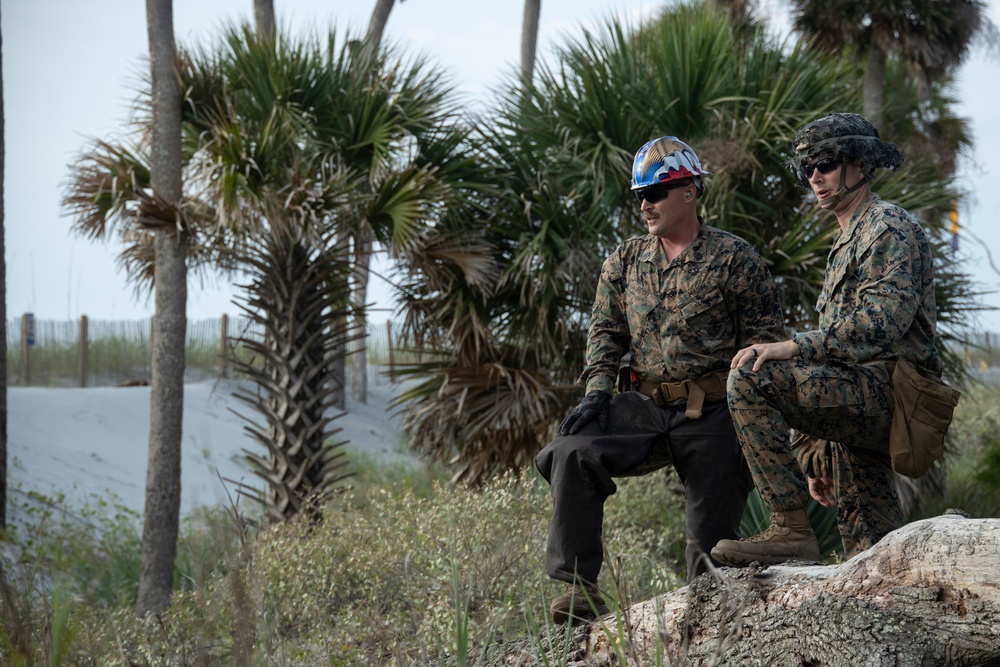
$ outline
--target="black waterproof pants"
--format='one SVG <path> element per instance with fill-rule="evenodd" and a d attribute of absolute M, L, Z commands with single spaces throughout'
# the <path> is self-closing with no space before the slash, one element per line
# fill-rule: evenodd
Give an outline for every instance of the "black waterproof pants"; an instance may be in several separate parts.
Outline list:
<path fill-rule="evenodd" d="M 648 397 L 635 391 L 618 394 L 611 402 L 606 430 L 602 432 L 596 419 L 574 435 L 558 436 L 535 457 L 536 466 L 552 488 L 553 508 L 546 553 L 547 573 L 554 579 L 572 582 L 575 574 L 585 581 L 596 582 L 603 562 L 603 502 L 618 489 L 612 478 L 645 474 L 672 464 L 686 490 L 686 557 L 688 582 L 707 569 L 705 562 L 712 547 L 721 539 L 738 539 L 738 528 L 752 482 L 725 401 L 704 404 L 702 419 L 687 419 L 683 402 L 677 407 L 659 407 Z"/>

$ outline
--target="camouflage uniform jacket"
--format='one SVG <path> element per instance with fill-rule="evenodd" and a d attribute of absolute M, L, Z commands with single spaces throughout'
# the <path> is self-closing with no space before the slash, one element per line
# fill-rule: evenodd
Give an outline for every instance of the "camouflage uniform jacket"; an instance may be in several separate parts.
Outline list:
<path fill-rule="evenodd" d="M 935 304 L 933 263 L 927 238 L 917 221 L 901 208 L 883 201 L 873 192 L 859 205 L 846 229 L 842 230 L 830 251 L 823 288 L 817 302 L 819 317 L 817 330 L 796 333 L 793 338 L 798 343 L 803 360 L 819 362 L 859 363 L 872 360 L 904 358 L 933 372 L 941 372 L 941 360 L 935 345 Z"/>
<path fill-rule="evenodd" d="M 654 382 L 682 382 L 728 368 L 736 349 L 757 342 L 770 342 L 783 339 L 783 320 L 777 286 L 761 258 L 748 242 L 730 233 L 703 224 L 695 240 L 672 261 L 668 262 L 659 238 L 651 235 L 629 239 L 617 247 L 603 265 L 592 312 L 585 368 L 580 378 L 588 393 L 595 390 L 613 391 L 621 360 L 629 352 L 631 356 L 630 365 L 643 379 Z"/>

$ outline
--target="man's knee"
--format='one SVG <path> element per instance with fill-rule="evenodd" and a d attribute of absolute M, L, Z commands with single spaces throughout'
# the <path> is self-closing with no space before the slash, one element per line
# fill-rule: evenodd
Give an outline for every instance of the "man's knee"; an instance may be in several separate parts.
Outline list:
<path fill-rule="evenodd" d="M 556 493 L 556 486 L 561 486 L 563 490 L 574 489 L 591 488 L 603 499 L 615 492 L 617 487 L 612 478 L 612 474 L 605 459 L 611 457 L 612 469 L 617 461 L 614 457 L 614 452 L 605 452 L 593 438 L 576 435 L 558 436 L 536 456 L 535 463 L 539 471 Z"/>
<path fill-rule="evenodd" d="M 535 467 L 546 481 L 551 483 L 551 478 L 554 454 L 551 448 L 552 443 L 549 443 L 537 454 L 534 460 Z"/>

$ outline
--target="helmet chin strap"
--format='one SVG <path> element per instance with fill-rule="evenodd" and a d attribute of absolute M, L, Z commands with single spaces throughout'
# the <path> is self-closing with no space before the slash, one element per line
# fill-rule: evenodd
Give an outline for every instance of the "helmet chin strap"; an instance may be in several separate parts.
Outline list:
<path fill-rule="evenodd" d="M 866 181 L 863 174 L 859 181 L 851 187 L 846 187 L 846 169 L 841 167 L 839 190 L 820 204 L 821 208 L 828 210 L 836 207 L 847 195 L 856 191 L 862 187 Z"/>

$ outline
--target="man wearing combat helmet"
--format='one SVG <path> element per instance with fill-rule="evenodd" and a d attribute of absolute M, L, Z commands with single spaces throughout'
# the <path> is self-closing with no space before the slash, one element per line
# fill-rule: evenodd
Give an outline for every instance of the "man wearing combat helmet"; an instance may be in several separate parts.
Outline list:
<path fill-rule="evenodd" d="M 711 552 L 718 561 L 734 565 L 819 559 L 818 545 L 804 512 L 810 496 L 825 506 L 837 508 L 837 520 L 847 557 L 866 549 L 901 524 L 901 511 L 894 487 L 888 445 L 893 408 L 892 367 L 901 358 L 932 373 L 941 373 L 941 360 L 935 345 L 934 273 L 929 243 L 921 227 L 904 209 L 884 201 L 871 191 L 869 182 L 876 168 L 898 169 L 904 158 L 894 144 L 882 141 L 876 128 L 859 114 L 833 113 L 803 127 L 794 138 L 794 155 L 787 163 L 803 186 L 810 187 L 820 206 L 834 214 L 840 229 L 829 255 L 823 287 L 817 301 L 818 323 L 814 330 L 799 332 L 787 341 L 743 347 L 733 357 L 728 385 L 728 401 L 741 445 L 761 498 L 771 512 L 771 526 L 761 534 L 741 540 L 723 539 Z M 790 428 L 803 434 L 795 454 L 788 441 Z"/>
<path fill-rule="evenodd" d="M 649 234 L 621 243 L 603 264 L 592 312 L 585 368 L 579 381 L 586 387 L 584 398 L 559 427 L 558 436 L 536 456 L 536 465 L 552 489 L 553 513 L 548 536 L 546 567 L 551 578 L 567 582 L 566 592 L 553 601 L 550 611 L 556 623 L 608 609 L 596 584 L 603 560 L 602 526 L 604 501 L 617 490 L 613 477 L 640 475 L 672 464 L 685 487 L 688 580 L 707 569 L 708 550 L 723 537 L 736 537 L 751 482 L 725 401 L 725 382 L 733 355 L 746 345 L 782 340 L 784 329 L 777 288 L 764 263 L 747 241 L 703 223 L 697 214 L 698 201 L 704 190 L 703 178 L 709 175 L 690 146 L 669 135 L 649 142 L 635 154 L 631 184 Z"/>

